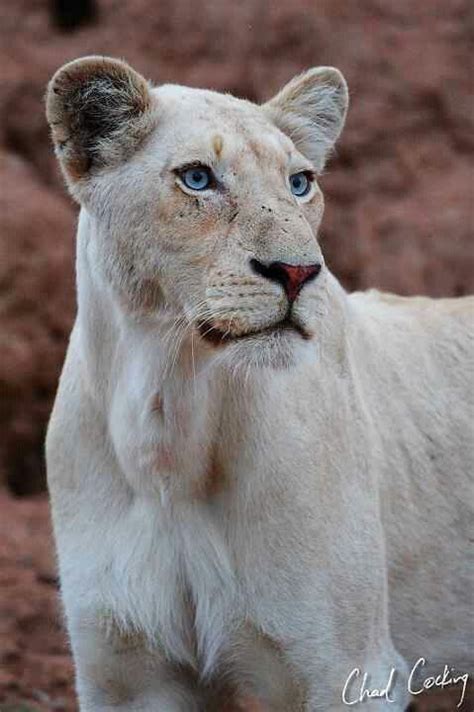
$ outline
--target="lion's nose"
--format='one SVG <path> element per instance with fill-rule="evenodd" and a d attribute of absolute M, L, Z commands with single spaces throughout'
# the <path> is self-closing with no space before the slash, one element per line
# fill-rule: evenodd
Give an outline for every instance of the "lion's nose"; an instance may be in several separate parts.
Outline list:
<path fill-rule="evenodd" d="M 316 278 L 321 269 L 321 264 L 318 263 L 306 265 L 293 265 L 286 263 L 277 261 L 265 264 L 256 259 L 250 259 L 250 265 L 253 271 L 266 278 L 282 285 L 286 293 L 289 302 L 293 303 L 305 284 Z"/>

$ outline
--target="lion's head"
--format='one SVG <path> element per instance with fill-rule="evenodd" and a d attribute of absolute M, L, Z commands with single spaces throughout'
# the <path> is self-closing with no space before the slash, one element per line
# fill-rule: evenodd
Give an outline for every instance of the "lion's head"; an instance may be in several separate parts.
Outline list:
<path fill-rule="evenodd" d="M 348 104 L 347 86 L 339 70 L 323 67 L 310 70 L 292 80 L 274 98 L 262 106 L 216 92 L 171 85 L 154 87 L 122 61 L 99 57 L 89 57 L 66 64 L 52 79 L 47 93 L 47 113 L 57 153 L 70 190 L 83 207 L 90 225 L 91 259 L 94 269 L 107 281 L 123 307 L 131 313 L 166 314 L 184 322 L 212 348 L 233 348 L 263 356 L 278 349 L 288 352 L 313 337 L 322 305 L 326 272 L 317 237 L 324 204 L 317 178 L 342 128 Z"/>

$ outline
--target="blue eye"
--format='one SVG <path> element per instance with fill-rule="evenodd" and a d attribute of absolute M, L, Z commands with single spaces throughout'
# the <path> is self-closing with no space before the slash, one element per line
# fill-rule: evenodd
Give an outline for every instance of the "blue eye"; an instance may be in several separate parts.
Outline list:
<path fill-rule="evenodd" d="M 185 186 L 194 191 L 202 191 L 211 186 L 213 179 L 212 171 L 208 168 L 203 166 L 196 166 L 184 170 L 180 175 L 181 179 Z"/>
<path fill-rule="evenodd" d="M 291 191 L 295 196 L 300 197 L 307 195 L 309 193 L 311 186 L 311 180 L 310 176 L 307 171 L 304 171 L 291 175 L 289 179 Z"/>

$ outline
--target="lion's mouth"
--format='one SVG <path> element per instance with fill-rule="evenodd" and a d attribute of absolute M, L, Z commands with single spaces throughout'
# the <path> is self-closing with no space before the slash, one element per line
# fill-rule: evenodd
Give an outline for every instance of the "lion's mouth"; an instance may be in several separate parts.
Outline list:
<path fill-rule="evenodd" d="M 272 336 L 288 332 L 293 332 L 299 335 L 302 339 L 307 340 L 311 339 L 312 335 L 297 321 L 290 317 L 286 318 L 274 324 L 260 329 L 250 330 L 243 333 L 233 334 L 229 331 L 223 331 L 215 326 L 209 321 L 200 322 L 197 326 L 199 333 L 204 340 L 215 345 L 221 345 L 254 337 L 267 336 Z"/>

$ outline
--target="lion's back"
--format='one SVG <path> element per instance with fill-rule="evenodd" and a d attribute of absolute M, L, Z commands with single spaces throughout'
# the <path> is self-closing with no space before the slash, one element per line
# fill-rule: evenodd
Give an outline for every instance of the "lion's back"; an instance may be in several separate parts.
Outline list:
<path fill-rule="evenodd" d="M 451 378 L 457 380 L 472 375 L 474 364 L 474 296 L 436 299 L 423 296 L 407 297 L 371 290 L 366 292 L 357 292 L 350 295 L 350 300 L 355 310 L 364 321 L 364 325 L 377 345 L 381 356 L 404 365 L 405 370 L 412 368 L 416 372 L 423 366 L 427 369 L 442 370 L 443 380 Z"/>

